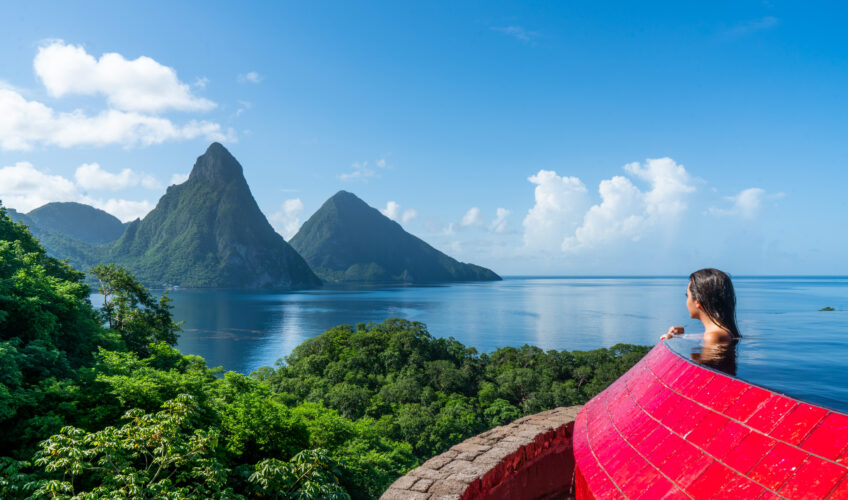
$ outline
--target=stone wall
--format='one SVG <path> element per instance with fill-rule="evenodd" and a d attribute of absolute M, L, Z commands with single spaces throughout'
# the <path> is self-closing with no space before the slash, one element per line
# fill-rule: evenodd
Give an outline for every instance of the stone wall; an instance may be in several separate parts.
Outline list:
<path fill-rule="evenodd" d="M 381 496 L 382 500 L 455 500 L 475 498 L 498 499 L 540 499 L 573 498 L 574 462 L 572 447 L 572 437 L 574 421 L 581 407 L 574 406 L 554 409 L 519 419 L 507 425 L 495 428 L 468 439 L 426 462 L 399 479 Z"/>

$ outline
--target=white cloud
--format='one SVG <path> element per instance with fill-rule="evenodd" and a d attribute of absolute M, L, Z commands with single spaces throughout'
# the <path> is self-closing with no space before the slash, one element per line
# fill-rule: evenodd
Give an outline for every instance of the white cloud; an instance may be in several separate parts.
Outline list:
<path fill-rule="evenodd" d="M 496 218 L 492 223 L 490 227 L 491 230 L 497 233 L 501 233 L 505 232 L 507 225 L 506 219 L 510 215 L 510 211 L 504 208 L 497 208 L 497 214 Z"/>
<path fill-rule="evenodd" d="M 390 219 L 397 220 L 400 214 L 400 206 L 397 202 L 393 201 L 388 201 L 385 209 L 380 209 L 381 213 Z"/>
<path fill-rule="evenodd" d="M 562 244 L 563 251 L 573 251 L 605 245 L 621 239 L 639 240 L 650 230 L 657 227 L 664 227 L 673 222 L 677 216 L 687 209 L 687 195 L 695 190 L 690 177 L 683 166 L 676 164 L 671 158 L 647 159 L 645 164 L 633 163 L 624 166 L 626 172 L 649 183 L 651 189 L 644 193 L 626 177 L 618 176 L 601 182 L 599 188 L 602 203 L 592 206 L 585 214 L 582 225 L 575 230 L 573 235 L 566 237 Z"/>
<path fill-rule="evenodd" d="M 287 199 L 282 205 L 279 211 L 273 214 L 270 219 L 276 231 L 282 235 L 287 240 L 293 237 L 299 229 L 302 223 L 299 217 L 305 207 L 299 198 Z"/>
<path fill-rule="evenodd" d="M 130 169 L 124 169 L 119 173 L 115 174 L 102 169 L 98 163 L 91 163 L 89 164 L 84 164 L 77 168 L 75 175 L 77 185 L 84 189 L 107 190 L 117 190 L 124 189 L 131 186 L 135 186 L 140 184 L 147 189 L 161 189 L 161 185 L 156 179 L 149 175 L 145 174 L 137 174 Z"/>
<path fill-rule="evenodd" d="M 540 170 L 537 174 L 528 178 L 531 183 L 536 184 L 534 191 L 535 204 L 524 218 L 523 225 L 525 229 L 524 242 L 526 247 L 553 250 L 559 250 L 565 237 L 573 232 L 581 221 L 586 210 L 590 204 L 586 187 L 581 180 L 575 177 L 560 177 L 556 172 L 547 170 Z"/>
<path fill-rule="evenodd" d="M 256 71 L 251 71 L 245 74 L 239 74 L 237 79 L 239 83 L 252 83 L 257 84 L 261 82 L 262 78 Z"/>
<path fill-rule="evenodd" d="M 0 199 L 6 207 L 13 208 L 21 212 L 27 212 L 52 201 L 79 201 L 80 195 L 74 183 L 62 176 L 52 175 L 39 171 L 30 162 L 19 162 L 14 165 L 0 168 Z"/>
<path fill-rule="evenodd" d="M 784 193 L 776 193 L 771 195 L 767 195 L 765 190 L 755 187 L 746 189 L 734 196 L 724 198 L 732 203 L 730 208 L 725 208 L 709 207 L 708 213 L 718 216 L 738 216 L 747 219 L 752 219 L 756 217 L 761 210 L 763 202 L 767 199 L 775 200 L 783 197 Z"/>
<path fill-rule="evenodd" d="M 356 162 L 351 165 L 352 172 L 343 173 L 338 176 L 339 180 L 345 181 L 361 179 L 364 180 L 376 176 L 376 172 L 372 169 L 368 167 L 368 161 Z"/>
<path fill-rule="evenodd" d="M 380 212 L 391 220 L 399 221 L 403 224 L 407 224 L 418 215 L 417 211 L 413 209 L 408 209 L 404 211 L 401 211 L 401 205 L 394 201 L 388 201 L 385 209 L 381 209 Z"/>
<path fill-rule="evenodd" d="M 193 86 L 199 88 L 205 88 L 208 84 L 210 80 L 206 77 L 198 77 L 192 85 Z"/>
<path fill-rule="evenodd" d="M 86 198 L 81 202 L 89 204 L 112 214 L 123 222 L 131 221 L 145 216 L 156 206 L 147 200 L 139 201 L 135 201 L 120 199 L 109 199 L 105 201 L 95 200 Z"/>
<path fill-rule="evenodd" d="M 483 222 L 480 213 L 480 209 L 477 207 L 473 207 L 464 214 L 461 220 L 460 225 L 464 227 L 479 226 L 483 224 Z"/>
<path fill-rule="evenodd" d="M 171 178 L 169 185 L 174 185 L 181 184 L 186 181 L 189 177 L 189 173 L 174 173 Z"/>
<path fill-rule="evenodd" d="M 443 235 L 451 235 L 455 234 L 455 225 L 452 221 L 442 232 Z"/>
<path fill-rule="evenodd" d="M 411 221 L 413 219 L 418 215 L 417 211 L 414 209 L 408 209 L 403 212 L 403 213 L 401 217 L 401 221 L 404 225 Z"/>
<path fill-rule="evenodd" d="M 147 200 L 135 201 L 119 199 L 112 199 L 104 200 L 83 195 L 74 183 L 61 176 L 48 174 L 37 169 L 29 162 L 20 162 L 13 165 L 0 168 L 0 198 L 4 206 L 16 209 L 21 212 L 27 212 L 50 202 L 67 202 L 71 201 L 87 204 L 106 211 L 114 215 L 124 222 L 146 215 L 155 206 Z"/>
<path fill-rule="evenodd" d="M 119 110 L 157 113 L 170 110 L 191 111 L 208 111 L 216 106 L 215 102 L 192 95 L 190 86 L 180 81 L 174 69 L 163 65 L 151 58 L 142 56 L 130 61 L 117 53 L 107 53 L 102 55 L 99 60 L 88 54 L 82 46 L 71 45 L 61 41 L 54 41 L 39 49 L 34 61 L 34 69 L 44 84 L 50 96 L 59 97 L 75 94 L 90 95 L 101 94 L 106 96 L 111 106 Z M 206 79 L 199 79 L 200 87 L 205 86 Z"/>
<path fill-rule="evenodd" d="M 528 30 L 521 26 L 514 26 L 496 27 L 492 27 L 491 29 L 526 43 L 531 43 L 542 36 L 540 32 Z"/>
<path fill-rule="evenodd" d="M 112 109 L 106 110 L 94 116 L 89 116 L 80 110 L 69 112 L 58 112 L 39 102 L 27 100 L 15 91 L 0 88 L 0 150 L 31 150 L 36 144 L 60 146 L 64 148 L 83 145 L 98 146 L 117 144 L 126 147 L 157 144 L 168 141 L 194 139 L 200 136 L 212 141 L 233 142 L 236 138 L 232 129 L 224 133 L 219 124 L 206 121 L 191 121 L 184 125 L 176 125 L 168 119 L 132 112 L 126 112 Z"/>
<path fill-rule="evenodd" d="M 386 168 L 387 166 L 387 162 L 385 158 L 381 158 L 376 161 L 376 165 L 381 168 Z"/>

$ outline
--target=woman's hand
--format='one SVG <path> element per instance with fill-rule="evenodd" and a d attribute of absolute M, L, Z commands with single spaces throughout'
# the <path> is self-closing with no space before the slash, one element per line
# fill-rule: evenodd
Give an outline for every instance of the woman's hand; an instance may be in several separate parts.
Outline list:
<path fill-rule="evenodd" d="M 661 336 L 660 340 L 666 340 L 672 338 L 674 335 L 679 334 L 683 334 L 684 332 L 684 327 L 682 326 L 671 326 L 668 331 L 667 333 L 662 336 Z"/>

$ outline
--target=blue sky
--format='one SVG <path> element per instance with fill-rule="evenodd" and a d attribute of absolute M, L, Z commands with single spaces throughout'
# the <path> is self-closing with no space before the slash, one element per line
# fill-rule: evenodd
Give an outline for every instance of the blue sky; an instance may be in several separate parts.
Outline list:
<path fill-rule="evenodd" d="M 75 3 L 20 2 L 5 6 L 0 41 L 0 194 L 5 205 L 27 211 L 46 201 L 77 200 L 101 207 L 126 220 L 152 209 L 168 184 L 179 181 L 212 140 L 221 140 L 240 161 L 258 203 L 275 227 L 287 237 L 336 190 L 347 189 L 398 220 L 406 229 L 460 260 L 486 265 L 503 274 L 686 274 L 699 267 L 716 266 L 735 274 L 847 274 L 845 225 L 847 176 L 848 36 L 842 24 L 848 13 L 840 4 L 761 2 L 665 3 L 372 2 L 234 3 L 213 2 Z"/>

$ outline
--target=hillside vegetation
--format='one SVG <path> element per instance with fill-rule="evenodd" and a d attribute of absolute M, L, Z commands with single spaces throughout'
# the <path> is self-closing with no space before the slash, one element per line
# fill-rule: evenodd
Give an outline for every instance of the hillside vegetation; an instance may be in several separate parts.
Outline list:
<path fill-rule="evenodd" d="M 407 232 L 398 224 L 353 194 L 345 191 L 340 191 L 329 199 L 306 221 L 290 243 L 306 260 L 320 278 L 328 282 L 396 282 L 419 283 L 462 281 L 493 281 L 501 279 L 495 272 L 480 266 L 460 262 L 437 250 L 422 240 Z"/>
<path fill-rule="evenodd" d="M 586 352 L 544 351 L 532 347 L 506 348 L 482 356 L 452 339 L 432 338 L 423 324 L 394 319 L 378 324 L 336 327 L 296 348 L 284 366 L 262 368 L 249 376 L 208 368 L 201 357 L 180 354 L 173 348 L 181 327 L 172 320 L 168 295 L 153 296 L 123 268 L 109 264 L 92 270 L 107 301 L 102 310 L 93 309 L 81 273 L 47 255 L 23 224 L 13 223 L 0 206 L 0 429 L 0 498 L 376 498 L 394 480 L 426 458 L 479 431 L 543 409 L 586 401 L 635 363 L 648 349 L 628 345 Z"/>

